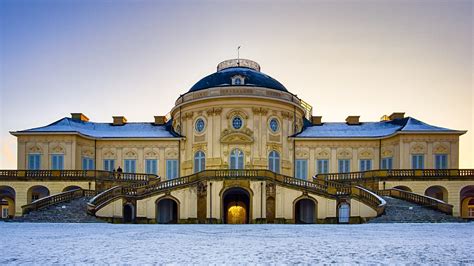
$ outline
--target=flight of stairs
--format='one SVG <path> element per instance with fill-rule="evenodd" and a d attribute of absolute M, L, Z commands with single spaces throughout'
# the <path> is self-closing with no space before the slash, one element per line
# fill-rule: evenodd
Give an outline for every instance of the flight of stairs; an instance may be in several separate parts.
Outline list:
<path fill-rule="evenodd" d="M 76 199 L 69 202 L 60 203 L 41 210 L 31 212 L 27 214 L 20 217 L 16 217 L 9 221 L 14 222 L 32 222 L 65 223 L 92 223 L 105 222 L 93 216 L 87 214 L 87 203 L 90 199 L 90 197 L 81 197 L 83 198 Z"/>
<path fill-rule="evenodd" d="M 437 211 L 412 203 L 402 200 L 394 198 L 388 197 L 383 197 L 386 202 L 387 202 L 384 214 L 376 218 L 370 220 L 368 223 L 435 223 L 458 222 L 464 222 L 464 220 L 460 218 L 445 214 L 441 212 Z"/>

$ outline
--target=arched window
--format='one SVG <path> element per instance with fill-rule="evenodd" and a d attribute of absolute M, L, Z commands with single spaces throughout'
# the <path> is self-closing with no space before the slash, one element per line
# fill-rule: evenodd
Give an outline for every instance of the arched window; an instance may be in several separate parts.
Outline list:
<path fill-rule="evenodd" d="M 350 213 L 350 208 L 349 204 L 345 203 L 341 203 L 339 206 L 338 211 L 338 219 L 339 223 L 349 223 Z"/>
<path fill-rule="evenodd" d="M 269 154 L 269 161 L 268 166 L 269 164 L 269 170 L 270 170 L 276 173 L 280 173 L 280 156 L 278 152 L 276 151 L 271 151 Z"/>
<path fill-rule="evenodd" d="M 243 169 L 244 167 L 244 156 L 243 152 L 239 149 L 233 149 L 230 155 L 230 169 Z"/>
<path fill-rule="evenodd" d="M 199 151 L 195 153 L 194 160 L 194 172 L 196 173 L 205 170 L 205 156 L 204 152 L 200 151 Z"/>

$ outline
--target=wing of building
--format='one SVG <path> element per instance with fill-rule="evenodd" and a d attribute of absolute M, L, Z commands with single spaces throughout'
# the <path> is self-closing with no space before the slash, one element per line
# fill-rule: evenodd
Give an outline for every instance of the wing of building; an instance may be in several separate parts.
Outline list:
<path fill-rule="evenodd" d="M 109 122 L 91 122 L 84 114 L 76 113 L 45 126 L 11 132 L 18 140 L 18 169 L 33 170 L 99 170 L 114 172 L 118 170 L 124 173 L 145 173 L 159 176 L 162 182 L 214 171 L 223 171 L 231 175 L 231 170 L 257 171 L 264 170 L 290 178 L 312 182 L 314 176 L 332 173 L 349 173 L 379 170 L 414 169 L 457 169 L 459 165 L 459 137 L 467 131 L 449 129 L 428 124 L 398 112 L 374 122 L 360 121 L 358 116 L 348 116 L 345 122 L 327 122 L 320 116 L 313 115 L 314 110 L 310 105 L 289 91 L 277 80 L 260 71 L 260 66 L 254 61 L 243 59 L 234 59 L 219 63 L 216 72 L 204 77 L 185 93 L 179 96 L 169 114 L 165 116 L 156 116 L 148 122 L 128 122 L 124 116 L 115 116 Z M 241 201 L 249 221 L 273 215 L 273 220 L 280 218 L 296 221 L 293 206 L 295 200 L 305 194 L 303 190 L 297 193 L 288 188 L 262 187 L 259 181 L 236 180 L 234 184 L 230 180 L 215 181 L 213 187 L 206 183 L 206 193 L 214 192 L 215 201 L 222 202 L 227 188 L 232 188 L 229 198 L 236 199 L 244 194 L 251 198 L 264 191 L 274 202 L 248 199 Z M 180 218 L 194 218 L 200 215 L 209 218 L 213 213 L 220 221 L 228 221 L 224 213 L 228 208 L 207 206 L 202 214 L 194 214 L 191 210 L 199 200 L 188 194 L 174 196 L 176 201 L 188 206 Z M 324 219 L 338 215 L 336 210 L 318 208 L 318 217 Z M 257 204 L 273 205 L 268 214 L 258 214 Z M 319 205 L 327 200 L 314 196 L 312 200 Z M 456 213 L 460 215 L 460 203 L 458 199 Z M 423 184 L 420 189 L 427 189 L 431 184 Z M 332 204 L 339 206 L 341 202 L 335 200 Z M 277 197 L 286 194 L 286 200 Z M 146 217 L 155 215 L 142 213 Z M 311 208 L 302 205 L 297 208 Z M 399 185 L 395 181 L 392 187 Z"/>

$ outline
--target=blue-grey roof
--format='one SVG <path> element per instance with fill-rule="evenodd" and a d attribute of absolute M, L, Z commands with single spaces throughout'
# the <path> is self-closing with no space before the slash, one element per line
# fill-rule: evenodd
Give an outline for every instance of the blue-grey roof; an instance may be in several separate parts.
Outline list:
<path fill-rule="evenodd" d="M 13 132 L 13 134 L 18 133 L 77 133 L 94 138 L 170 138 L 177 137 L 177 134 L 173 133 L 168 125 L 157 125 L 149 122 L 129 123 L 119 126 L 115 126 L 110 123 L 106 123 L 86 122 L 66 117 L 46 126 Z"/>
<path fill-rule="evenodd" d="M 230 67 L 232 68 L 227 68 L 207 76 L 202 79 L 195 84 L 189 91 L 190 92 L 202 90 L 214 87 L 235 86 L 231 84 L 231 78 L 236 75 L 240 75 L 245 77 L 245 84 L 237 86 L 263 87 L 281 91 L 288 92 L 286 88 L 279 82 L 271 77 L 263 73 L 249 68 L 241 67 Z"/>
<path fill-rule="evenodd" d="M 294 137 L 303 138 L 374 138 L 390 136 L 398 132 L 441 133 L 463 133 L 465 132 L 430 125 L 413 118 L 409 117 L 401 119 L 396 119 L 388 121 L 372 122 L 363 122 L 357 125 L 349 125 L 343 122 L 328 122 L 321 125 L 314 125 L 306 127 L 301 133 L 295 135 Z"/>

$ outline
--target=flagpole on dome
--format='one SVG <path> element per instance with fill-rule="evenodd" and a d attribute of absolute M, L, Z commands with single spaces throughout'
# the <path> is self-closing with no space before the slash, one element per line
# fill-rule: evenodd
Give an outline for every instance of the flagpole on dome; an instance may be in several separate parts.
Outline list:
<path fill-rule="evenodd" d="M 237 49 L 238 54 L 237 61 L 238 66 L 240 66 L 240 50 L 241 46 L 239 45 Z"/>

